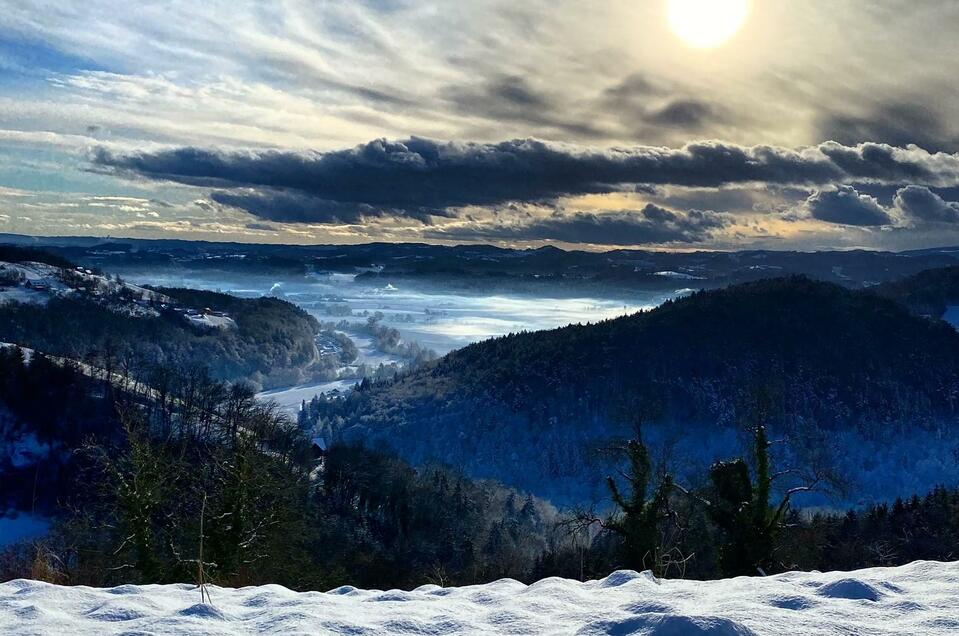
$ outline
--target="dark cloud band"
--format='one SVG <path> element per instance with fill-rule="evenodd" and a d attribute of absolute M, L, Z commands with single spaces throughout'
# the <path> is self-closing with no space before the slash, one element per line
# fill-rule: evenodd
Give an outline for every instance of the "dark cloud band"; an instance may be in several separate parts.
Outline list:
<path fill-rule="evenodd" d="M 610 192 L 645 184 L 714 187 L 746 183 L 761 183 L 780 186 L 819 186 L 850 182 L 935 185 L 959 185 L 959 156 L 871 143 L 848 147 L 834 142 L 798 149 L 764 146 L 747 147 L 717 142 L 699 142 L 676 149 L 646 146 L 599 149 L 524 139 L 491 144 L 448 142 L 414 138 L 403 141 L 376 140 L 350 149 L 325 153 L 272 151 L 228 152 L 191 148 L 124 154 L 98 149 L 92 159 L 101 169 L 131 172 L 147 178 L 220 188 L 213 198 L 266 219 L 290 222 L 348 222 L 379 215 L 407 216 L 421 219 L 469 206 L 495 206 L 513 202 L 543 203 L 567 196 Z"/>
<path fill-rule="evenodd" d="M 546 217 L 519 224 L 503 223 L 475 223 L 450 227 L 438 227 L 424 233 L 427 238 L 453 240 L 536 241 L 556 241 L 565 243 L 627 246 L 649 244 L 685 244 L 701 242 L 711 237 L 715 231 L 730 224 L 730 215 L 709 211 L 692 210 L 686 213 L 680 213 L 648 203 L 642 210 L 613 212 L 598 214 L 581 212 L 566 214 L 558 212 Z"/>

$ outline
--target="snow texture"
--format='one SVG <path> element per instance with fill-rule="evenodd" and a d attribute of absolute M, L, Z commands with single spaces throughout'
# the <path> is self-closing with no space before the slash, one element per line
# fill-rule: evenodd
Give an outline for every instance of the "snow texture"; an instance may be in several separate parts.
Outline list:
<path fill-rule="evenodd" d="M 889 635 L 920 634 L 935 636 L 959 633 L 959 563 L 916 562 L 902 567 L 831 573 L 790 573 L 764 578 L 742 578 L 709 582 L 658 580 L 648 573 L 619 571 L 602 580 L 583 583 L 555 578 L 545 579 L 529 586 L 507 579 L 484 585 L 454 588 L 425 585 L 412 591 L 365 591 L 346 586 L 327 592 L 296 593 L 277 585 L 232 589 L 211 587 L 212 604 L 202 604 L 194 585 L 125 585 L 109 589 L 59 586 L 20 579 L 0 585 L 0 633 L 93 635 L 120 634 L 322 634 L 351 635 L 544 634 L 679 636 L 739 636 L 797 634 Z"/>
<path fill-rule="evenodd" d="M 237 326 L 235 322 L 232 318 L 225 316 L 221 316 L 206 314 L 201 314 L 197 315 L 186 315 L 189 322 L 194 325 L 211 328 L 229 329 Z"/>

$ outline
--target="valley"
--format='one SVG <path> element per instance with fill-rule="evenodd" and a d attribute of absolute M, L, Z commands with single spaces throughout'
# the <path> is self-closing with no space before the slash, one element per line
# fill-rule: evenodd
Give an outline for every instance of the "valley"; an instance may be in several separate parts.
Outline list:
<path fill-rule="evenodd" d="M 0 360 L 9 380 L 0 386 L 4 443 L 0 471 L 9 485 L 0 527 L 8 560 L 37 540 L 80 542 L 103 563 L 121 558 L 102 551 L 116 530 L 95 530 L 76 512 L 106 506 L 107 515 L 135 523 L 122 508 L 126 490 L 109 475 L 141 475 L 162 491 L 151 526 L 171 543 L 140 566 L 177 580 L 183 570 L 179 545 L 188 544 L 198 517 L 196 492 L 212 492 L 220 516 L 244 501 L 244 535 L 220 535 L 210 549 L 221 553 L 220 576 L 245 581 L 246 544 L 281 552 L 291 549 L 282 527 L 302 526 L 298 544 L 316 568 L 316 576 L 297 575 L 280 562 L 261 571 L 297 586 L 388 585 L 411 587 L 441 562 L 449 582 L 601 574 L 624 558 L 612 525 L 625 504 L 620 487 L 692 520 L 692 529 L 659 520 L 675 554 L 696 550 L 703 535 L 713 542 L 732 541 L 709 508 L 696 509 L 714 493 L 717 466 L 742 464 L 749 479 L 760 478 L 757 450 L 774 476 L 763 491 L 790 520 L 776 533 L 784 555 L 762 567 L 874 566 L 873 547 L 844 551 L 846 533 L 897 546 L 876 552 L 891 564 L 946 554 L 956 528 L 946 522 L 927 543 L 897 533 L 959 507 L 959 495 L 941 486 L 958 481 L 959 332 L 945 320 L 959 303 L 959 267 L 932 268 L 881 283 L 823 281 L 766 267 L 769 276 L 731 285 L 663 274 L 654 285 L 617 289 L 532 280 L 492 294 L 443 283 L 444 278 L 385 274 L 375 263 L 319 272 L 314 266 L 253 273 L 230 262 L 207 270 L 183 255 L 183 245 L 175 264 L 124 267 L 137 253 L 110 256 L 117 270 L 104 270 L 98 256 L 76 266 L 58 251 L 7 251 L 7 288 L 41 295 L 0 300 L 0 335 L 7 342 Z M 682 560 L 683 577 L 707 578 L 744 572 L 716 553 L 704 552 L 694 561 Z M 674 576 L 679 563 L 668 555 L 649 565 L 659 576 Z M 900 510 L 879 528 L 852 515 L 885 515 Z M 256 530 L 258 518 L 277 519 L 277 533 Z M 803 534 L 827 537 L 811 553 Z M 131 560 L 146 549 L 133 544 L 119 552 Z M 752 439 L 760 428 L 774 443 Z M 194 475 L 182 462 L 207 467 Z M 362 574 L 367 558 L 378 566 Z"/>

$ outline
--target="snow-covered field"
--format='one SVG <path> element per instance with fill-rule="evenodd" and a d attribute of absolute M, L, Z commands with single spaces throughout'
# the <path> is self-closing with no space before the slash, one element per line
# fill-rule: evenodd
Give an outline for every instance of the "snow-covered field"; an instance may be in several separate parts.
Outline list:
<path fill-rule="evenodd" d="M 763 578 L 743 578 L 710 582 L 657 580 L 647 573 L 620 571 L 602 580 L 583 583 L 553 578 L 529 586 L 507 579 L 484 585 L 456 588 L 426 585 L 410 592 L 365 590 L 344 587 L 328 592 L 296 593 L 275 585 L 237 589 L 211 588 L 212 604 L 201 604 L 199 591 L 191 585 L 143 586 L 126 585 L 110 589 L 64 587 L 22 579 L 0 584 L 0 632 L 7 634 L 228 634 L 346 634 L 354 635 L 549 634 L 677 636 L 818 635 L 950 635 L 959 633 L 959 563 L 916 562 L 900 568 L 878 568 L 848 573 L 791 573 Z"/>
<path fill-rule="evenodd" d="M 274 402 L 281 410 L 294 416 L 300 411 L 301 405 L 304 400 L 308 402 L 315 396 L 337 390 L 343 392 L 351 390 L 360 380 L 354 378 L 306 384 L 270 390 L 258 393 L 256 397 L 262 400 Z"/>

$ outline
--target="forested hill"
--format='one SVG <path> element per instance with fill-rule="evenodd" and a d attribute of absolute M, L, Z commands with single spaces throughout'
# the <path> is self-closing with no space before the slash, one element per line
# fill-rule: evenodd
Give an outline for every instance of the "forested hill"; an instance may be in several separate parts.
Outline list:
<path fill-rule="evenodd" d="M 53 295 L 44 303 L 0 302 L 0 342 L 9 342 L 57 356 L 90 361 L 103 368 L 125 364 L 161 364 L 186 368 L 205 367 L 215 379 L 228 381 L 247 381 L 258 387 L 282 386 L 312 380 L 318 355 L 314 339 L 319 328 L 315 319 L 295 305 L 276 298 L 243 299 L 220 293 L 183 289 L 163 289 L 164 302 L 139 300 L 135 302 L 116 295 L 95 295 L 75 290 Z"/>
<path fill-rule="evenodd" d="M 900 302 L 916 313 L 937 318 L 942 317 L 950 305 L 959 305 L 959 266 L 952 266 L 927 270 L 905 278 L 880 285 L 872 289 L 878 294 Z"/>
<path fill-rule="evenodd" d="M 474 475 L 496 477 L 538 493 L 564 497 L 582 487 L 575 482 L 590 471 L 591 447 L 611 437 L 628 434 L 638 419 L 661 423 L 685 435 L 743 424 L 760 392 L 768 402 L 773 425 L 787 431 L 801 429 L 809 445 L 830 432 L 856 431 L 873 438 L 907 430 L 949 427 L 959 405 L 959 334 L 946 324 L 918 317 L 892 300 L 799 276 L 749 283 L 681 298 L 648 312 L 596 324 L 510 335 L 466 347 L 411 375 L 354 393 L 347 400 L 314 403 L 310 410 L 321 430 L 350 439 L 384 440 L 415 462 L 437 458 L 466 466 Z"/>

